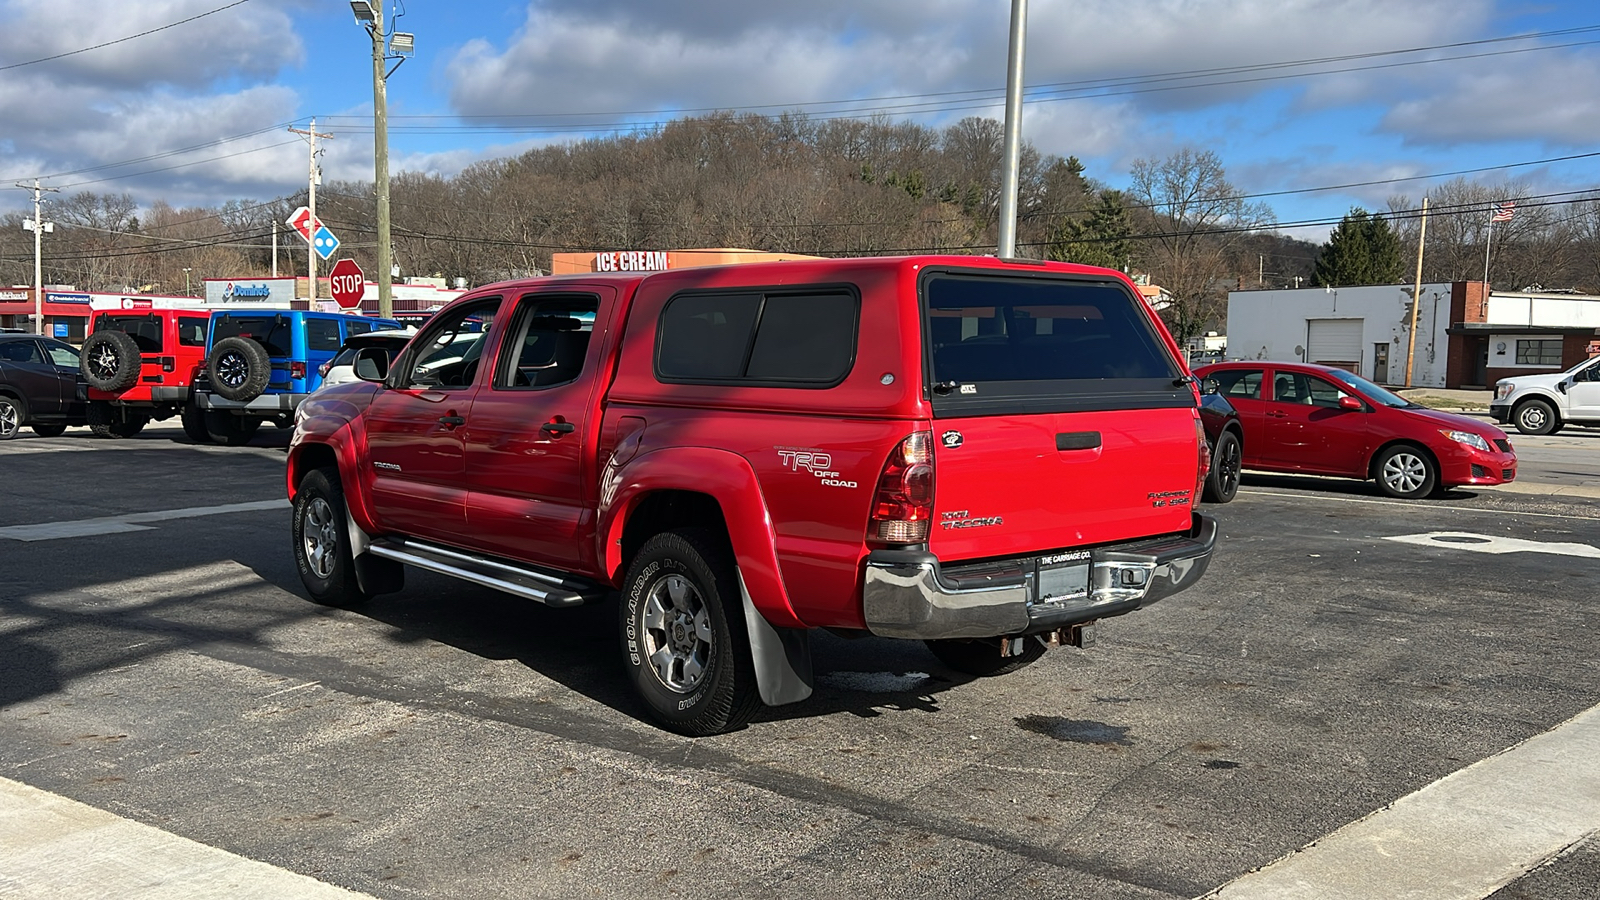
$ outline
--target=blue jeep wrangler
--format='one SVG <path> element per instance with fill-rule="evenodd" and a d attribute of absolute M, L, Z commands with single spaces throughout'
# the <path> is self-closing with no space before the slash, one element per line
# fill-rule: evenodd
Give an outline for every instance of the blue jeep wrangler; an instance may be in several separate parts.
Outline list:
<path fill-rule="evenodd" d="M 205 369 L 195 383 L 195 399 L 203 413 L 206 428 L 214 442 L 231 446 L 245 444 L 265 420 L 288 428 L 300 402 L 322 383 L 320 367 L 335 356 L 349 335 L 402 327 L 398 321 L 347 314 L 291 310 L 248 310 L 213 310 L 211 317 Z"/>

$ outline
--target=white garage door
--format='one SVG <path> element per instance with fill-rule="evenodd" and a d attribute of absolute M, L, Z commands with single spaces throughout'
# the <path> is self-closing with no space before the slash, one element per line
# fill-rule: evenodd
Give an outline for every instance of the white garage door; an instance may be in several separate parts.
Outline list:
<path fill-rule="evenodd" d="M 1356 373 L 1360 373 L 1362 339 L 1364 319 L 1315 319 L 1308 321 L 1308 335 L 1306 361 L 1313 363 L 1343 368 Z"/>

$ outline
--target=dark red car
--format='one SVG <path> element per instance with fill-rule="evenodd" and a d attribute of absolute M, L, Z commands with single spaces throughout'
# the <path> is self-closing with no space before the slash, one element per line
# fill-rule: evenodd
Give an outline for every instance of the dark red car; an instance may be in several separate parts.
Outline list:
<path fill-rule="evenodd" d="M 1324 366 L 1282 362 L 1240 361 L 1215 364 L 1195 370 L 1198 377 L 1216 382 L 1217 391 L 1234 405 L 1243 428 L 1242 467 L 1246 469 L 1373 479 L 1387 495 L 1402 498 L 1421 498 L 1458 485 L 1497 485 L 1515 480 L 1517 459 L 1505 432 L 1486 421 L 1428 409 L 1347 371 Z"/>

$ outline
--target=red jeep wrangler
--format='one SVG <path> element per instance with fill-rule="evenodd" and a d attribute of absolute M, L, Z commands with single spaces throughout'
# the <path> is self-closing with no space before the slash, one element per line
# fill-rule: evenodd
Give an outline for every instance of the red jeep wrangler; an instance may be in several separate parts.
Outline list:
<path fill-rule="evenodd" d="M 619 594 L 621 658 L 650 713 L 669 729 L 696 736 L 737 728 L 760 707 L 804 700 L 812 688 L 807 629 L 819 627 L 922 640 L 949 668 L 987 675 L 1030 663 L 1052 643 L 1081 645 L 1088 623 L 1128 612 L 1192 585 L 1206 569 L 1215 541 L 1215 522 L 1194 510 L 1209 464 L 1194 385 L 1170 336 L 1122 274 L 1088 267 L 969 257 L 911 257 L 804 261 L 536 279 L 485 286 L 440 311 L 391 364 L 380 350 L 356 355 L 358 382 L 319 391 L 300 407 L 287 470 L 296 563 L 313 599 L 339 605 L 401 588 L 404 563 L 563 607 Z"/>
<path fill-rule="evenodd" d="M 180 415 L 186 436 L 198 442 L 210 443 L 201 410 L 193 404 L 191 389 L 196 376 L 204 367 L 209 314 L 206 310 L 157 309 L 136 311 L 104 310 L 95 312 L 81 354 L 83 376 L 88 385 L 87 425 L 98 436 L 133 437 L 150 421 Z"/>

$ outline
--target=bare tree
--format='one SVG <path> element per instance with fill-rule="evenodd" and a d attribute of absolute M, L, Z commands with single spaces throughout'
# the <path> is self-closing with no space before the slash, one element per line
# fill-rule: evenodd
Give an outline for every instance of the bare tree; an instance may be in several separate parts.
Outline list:
<path fill-rule="evenodd" d="M 1154 279 L 1172 295 L 1172 301 L 1162 312 L 1177 339 L 1183 342 L 1200 333 L 1208 322 L 1218 317 L 1225 291 L 1232 285 L 1230 255 L 1247 233 L 1270 225 L 1275 220 L 1271 209 L 1263 204 L 1250 204 L 1228 180 L 1221 161 L 1213 151 L 1184 148 L 1161 160 L 1139 159 L 1133 164 L 1130 191 L 1136 227 L 1141 237 L 1140 257 Z"/>

